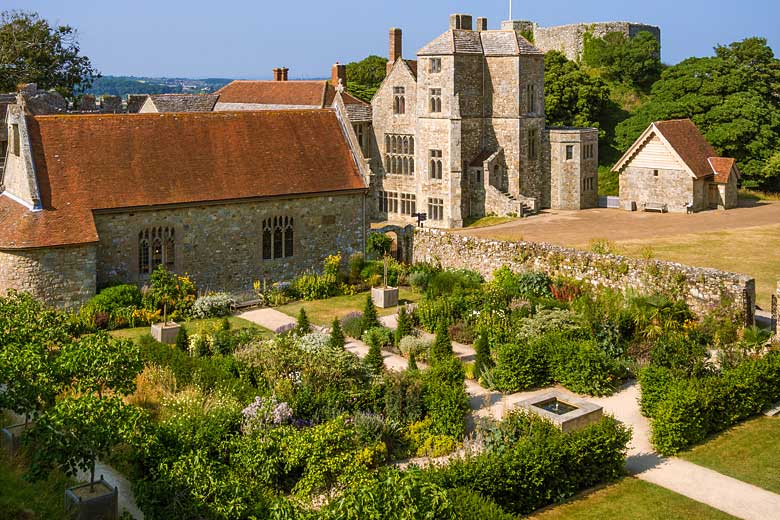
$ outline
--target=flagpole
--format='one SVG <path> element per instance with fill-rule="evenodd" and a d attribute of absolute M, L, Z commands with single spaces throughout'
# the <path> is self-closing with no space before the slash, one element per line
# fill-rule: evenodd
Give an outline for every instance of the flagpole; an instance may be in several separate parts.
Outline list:
<path fill-rule="evenodd" d="M 510 21 L 513 20 L 512 15 L 512 0 L 509 0 L 509 19 Z"/>

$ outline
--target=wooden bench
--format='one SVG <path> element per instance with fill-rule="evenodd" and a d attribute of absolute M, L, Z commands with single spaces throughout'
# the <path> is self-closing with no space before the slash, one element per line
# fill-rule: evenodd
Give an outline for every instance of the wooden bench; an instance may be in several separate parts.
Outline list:
<path fill-rule="evenodd" d="M 668 207 L 666 203 L 651 202 L 647 202 L 643 204 L 643 211 L 660 211 L 661 213 L 665 213 L 668 211 Z"/>

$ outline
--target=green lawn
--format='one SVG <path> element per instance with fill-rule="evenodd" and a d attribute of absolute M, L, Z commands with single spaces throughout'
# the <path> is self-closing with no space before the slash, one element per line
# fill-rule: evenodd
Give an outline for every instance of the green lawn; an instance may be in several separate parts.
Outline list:
<path fill-rule="evenodd" d="M 137 340 L 142 336 L 150 333 L 150 326 L 115 330 L 110 333 L 115 337 L 120 338 L 125 338 Z M 193 320 L 182 323 L 190 334 L 199 332 L 208 326 L 221 323 L 222 318 L 209 318 L 211 319 Z M 245 328 L 251 328 L 260 329 L 267 332 L 269 337 L 272 336 L 272 332 L 242 318 L 232 316 L 228 318 L 232 329 Z"/>
<path fill-rule="evenodd" d="M 709 441 L 679 455 L 690 462 L 712 469 L 718 472 L 755 485 L 776 493 L 780 493 L 780 418 L 771 418 L 762 416 L 736 426 L 716 436 Z"/>
<path fill-rule="evenodd" d="M 71 486 L 75 483 L 56 470 L 45 480 L 33 484 L 23 479 L 25 469 L 24 464 L 18 459 L 11 459 L 3 450 L 0 454 L 0 519 L 19 519 L 23 518 L 38 519 L 58 519 L 67 517 L 64 508 L 64 493 L 66 488 Z"/>
<path fill-rule="evenodd" d="M 496 225 L 505 223 L 513 221 L 518 219 L 518 217 L 511 217 L 507 216 L 503 217 L 495 216 L 485 216 L 487 217 L 475 218 L 468 218 L 464 223 L 465 227 L 474 228 L 478 228 Z"/>
<path fill-rule="evenodd" d="M 280 311 L 296 318 L 302 306 L 305 309 L 309 319 L 314 324 L 325 326 L 330 325 L 334 317 L 341 318 L 351 312 L 363 310 L 368 293 L 366 292 L 350 296 L 340 296 L 327 299 L 307 302 L 296 302 L 276 308 Z M 399 293 L 400 303 L 410 303 L 418 301 L 421 297 L 420 293 L 411 289 L 401 287 Z M 386 309 L 377 309 L 380 316 L 395 313 L 397 309 L 395 307 Z"/>
<path fill-rule="evenodd" d="M 594 491 L 561 505 L 550 508 L 531 516 L 535 520 L 687 520 L 691 519 L 704 520 L 723 520 L 735 518 L 727 514 L 656 485 L 631 477 L 627 477 L 617 483 Z"/>

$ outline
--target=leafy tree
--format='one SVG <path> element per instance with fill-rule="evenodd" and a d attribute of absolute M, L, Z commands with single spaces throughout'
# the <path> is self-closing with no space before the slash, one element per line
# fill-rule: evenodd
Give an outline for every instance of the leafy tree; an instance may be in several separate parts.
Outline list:
<path fill-rule="evenodd" d="M 115 394 L 126 395 L 132 393 L 135 388 L 135 378 L 143 368 L 139 345 L 130 340 L 112 339 L 104 330 L 84 337 L 62 349 L 58 360 L 64 372 L 69 375 L 70 383 L 79 393 L 97 393 L 100 398 L 110 390 Z"/>
<path fill-rule="evenodd" d="M 376 327 L 380 327 L 377 310 L 370 294 L 368 293 L 361 320 L 361 327 L 364 332 Z"/>
<path fill-rule="evenodd" d="M 582 70 L 578 64 L 567 59 L 563 53 L 556 51 L 550 51 L 545 56 L 545 113 L 548 124 L 554 126 L 600 127 L 600 123 L 603 119 L 610 102 L 608 85 L 599 77 L 593 77 Z"/>
<path fill-rule="evenodd" d="M 301 307 L 299 313 L 295 330 L 299 335 L 303 335 L 308 334 L 311 330 L 311 325 L 304 307 Z"/>
<path fill-rule="evenodd" d="M 186 328 L 181 325 L 177 333 L 175 344 L 177 349 L 183 352 L 189 352 L 189 337 Z"/>
<path fill-rule="evenodd" d="M 373 254 L 378 257 L 384 256 L 390 253 L 392 245 L 392 239 L 387 235 L 383 233 L 372 233 L 368 236 L 367 243 L 367 249 L 368 253 Z"/>
<path fill-rule="evenodd" d="M 345 344 L 345 339 L 344 335 L 339 319 L 335 316 L 332 323 L 331 335 L 330 333 L 329 339 L 328 346 L 335 349 L 340 349 L 344 348 Z"/>
<path fill-rule="evenodd" d="M 451 341 L 445 320 L 439 320 L 435 333 L 435 339 L 433 344 L 430 349 L 430 354 L 432 361 L 444 359 L 453 356 L 453 351 Z"/>
<path fill-rule="evenodd" d="M 141 413 L 137 408 L 124 405 L 119 397 L 100 397 L 93 395 L 86 395 L 79 397 L 68 397 L 60 401 L 44 415 L 40 419 L 29 435 L 28 442 L 37 448 L 31 451 L 31 476 L 36 479 L 44 478 L 53 467 L 60 467 L 68 476 L 75 476 L 79 470 L 90 471 L 90 484 L 95 482 L 95 464 L 97 459 L 108 454 L 113 446 L 133 436 L 141 418 Z"/>
<path fill-rule="evenodd" d="M 349 93 L 365 101 L 370 102 L 376 92 L 384 79 L 386 74 L 386 69 L 387 59 L 376 55 L 372 55 L 358 62 L 354 62 L 347 64 L 347 83 L 346 88 Z"/>
<path fill-rule="evenodd" d="M 596 38 L 589 34 L 585 34 L 584 41 L 583 61 L 589 66 L 602 69 L 604 76 L 611 80 L 635 86 L 646 90 L 659 78 L 662 68 L 660 60 L 660 44 L 652 34 L 646 31 L 642 31 L 635 36 L 630 38 L 619 32 L 610 33 L 601 38 Z"/>
<path fill-rule="evenodd" d="M 767 190 L 780 187 L 780 174 L 772 157 L 780 147 L 780 65 L 764 38 L 749 38 L 726 46 L 717 46 L 713 57 L 691 58 L 664 70 L 660 80 L 653 85 L 651 100 L 639 108 L 631 117 L 619 124 L 616 130 L 618 146 L 625 150 L 654 121 L 678 118 L 691 118 L 718 152 L 725 156 L 735 157 L 746 181 Z"/>
<path fill-rule="evenodd" d="M 180 281 L 176 275 L 166 270 L 161 263 L 152 273 L 150 277 L 150 288 L 148 292 L 149 298 L 154 301 L 156 307 L 163 306 L 163 323 L 167 325 L 167 312 L 169 307 L 174 307 L 181 292 Z"/>
<path fill-rule="evenodd" d="M 16 11 L 3 11 L 0 15 L 0 91 L 14 91 L 19 83 L 35 83 L 42 89 L 55 89 L 66 98 L 89 87 L 94 79 L 100 76 L 88 57 L 81 55 L 76 30 L 66 25 L 52 25 L 34 12 Z"/>
<path fill-rule="evenodd" d="M 400 343 L 400 342 L 404 337 L 412 335 L 414 330 L 411 318 L 405 306 L 401 306 L 398 312 L 397 319 L 397 325 L 394 336 L 394 340 L 396 348 Z"/>

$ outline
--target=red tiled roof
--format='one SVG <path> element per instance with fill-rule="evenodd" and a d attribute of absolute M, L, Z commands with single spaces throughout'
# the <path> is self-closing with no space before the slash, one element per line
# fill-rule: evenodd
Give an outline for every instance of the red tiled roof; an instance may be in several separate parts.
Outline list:
<path fill-rule="evenodd" d="M 323 108 L 330 107 L 335 99 L 336 89 L 326 80 L 262 81 L 236 80 L 218 90 L 214 93 L 219 95 L 219 103 L 239 103 L 273 105 L 313 106 Z M 344 92 L 342 96 L 345 104 L 368 104 Z"/>
<path fill-rule="evenodd" d="M 653 124 L 692 171 L 698 180 L 713 175 L 713 170 L 708 159 L 718 155 L 714 148 L 709 144 L 694 123 L 689 119 L 682 119 L 657 122 Z"/>
<path fill-rule="evenodd" d="M 715 176 L 715 182 L 727 185 L 733 168 L 736 173 L 738 179 L 739 177 L 738 170 L 734 169 L 735 163 L 735 159 L 722 157 L 710 157 L 708 160 L 711 166 Z"/>
<path fill-rule="evenodd" d="M 0 248 L 40 247 L 95 242 L 97 235 L 92 217 L 92 210 L 127 208 L 172 204 L 190 203 L 361 190 L 366 188 L 334 110 L 284 110 L 276 111 L 55 116 L 29 116 L 28 125 L 43 211 L 32 212 L 6 197 L 0 197 Z"/>

